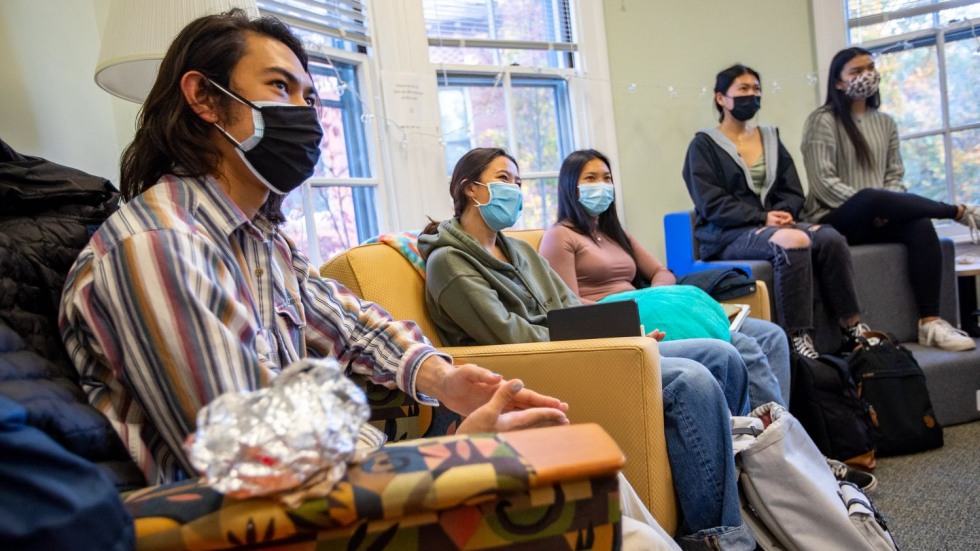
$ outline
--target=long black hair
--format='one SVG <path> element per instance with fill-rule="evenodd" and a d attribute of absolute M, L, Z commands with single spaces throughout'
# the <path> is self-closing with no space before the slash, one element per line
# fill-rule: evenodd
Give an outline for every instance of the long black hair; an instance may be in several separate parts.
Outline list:
<path fill-rule="evenodd" d="M 716 74 L 716 80 L 714 92 L 727 95 L 727 91 L 738 77 L 747 74 L 754 76 L 759 82 L 761 87 L 762 80 L 758 72 L 751 68 L 742 64 L 735 64 Z M 719 122 L 724 121 L 724 109 L 718 102 L 713 100 L 715 107 L 719 114 Z"/>
<path fill-rule="evenodd" d="M 236 8 L 224 13 L 204 16 L 189 23 L 176 37 L 166 52 L 154 84 L 139 112 L 135 137 L 122 153 L 120 187 L 124 199 L 129 200 L 156 184 L 160 177 L 178 169 L 183 176 L 199 177 L 214 173 L 220 161 L 219 149 L 211 142 L 212 126 L 196 115 L 183 97 L 179 80 L 190 70 L 199 71 L 212 81 L 228 88 L 232 69 L 245 54 L 248 35 L 252 33 L 272 38 L 285 44 L 299 60 L 304 71 L 308 71 L 308 57 L 300 41 L 284 23 L 272 16 L 252 19 L 241 9 Z M 284 196 L 271 193 L 260 211 L 275 224 L 286 221 L 280 210 Z M 232 99 L 206 83 L 204 87 L 215 97 L 219 111 L 226 113 Z"/>
<path fill-rule="evenodd" d="M 592 149 L 573 151 L 562 163 L 558 178 L 558 207 L 557 224 L 563 224 L 580 234 L 587 236 L 594 242 L 598 242 L 598 231 L 602 232 L 615 242 L 630 255 L 636 265 L 636 274 L 632 283 L 637 288 L 649 287 L 649 281 L 641 274 L 634 250 L 616 212 L 615 199 L 603 213 L 594 219 L 579 202 L 579 191 L 578 184 L 580 176 L 586 164 L 594 159 L 600 160 L 611 170 L 609 159 L 599 151 Z"/>
<path fill-rule="evenodd" d="M 866 140 L 858 129 L 851 113 L 852 100 L 845 91 L 837 88 L 837 83 L 842 82 L 840 75 L 846 64 L 856 57 L 862 55 L 872 55 L 870 51 L 859 47 L 852 47 L 840 51 L 832 58 L 827 81 L 827 94 L 823 109 L 832 113 L 841 124 L 854 147 L 859 164 L 865 167 L 870 167 L 873 162 L 872 154 Z M 880 90 L 866 100 L 867 107 L 877 109 L 880 105 Z"/>

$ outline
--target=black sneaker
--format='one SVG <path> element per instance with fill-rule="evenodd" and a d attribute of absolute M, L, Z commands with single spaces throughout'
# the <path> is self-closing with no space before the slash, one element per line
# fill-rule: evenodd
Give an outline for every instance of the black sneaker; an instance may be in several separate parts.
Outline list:
<path fill-rule="evenodd" d="M 791 337 L 791 345 L 794 351 L 801 356 L 811 359 L 817 359 L 819 355 L 814 346 L 812 338 L 809 332 L 799 332 Z"/>
<path fill-rule="evenodd" d="M 877 479 L 874 475 L 855 469 L 850 468 L 849 466 L 842 462 L 828 458 L 825 458 L 828 465 L 837 480 L 849 482 L 854 484 L 866 493 L 874 490 L 877 485 Z"/>

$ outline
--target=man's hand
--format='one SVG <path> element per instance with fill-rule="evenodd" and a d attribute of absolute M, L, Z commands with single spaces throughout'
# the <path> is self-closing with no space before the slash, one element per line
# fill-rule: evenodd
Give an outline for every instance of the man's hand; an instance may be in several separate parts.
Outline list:
<path fill-rule="evenodd" d="M 489 401 L 483 406 L 478 408 L 460 424 L 456 434 L 502 432 L 532 428 L 563 425 L 570 424 L 564 410 L 551 407 L 540 407 L 522 408 L 523 400 L 518 398 L 522 392 L 530 392 L 523 388 L 523 382 L 515 379 L 499 385 Z"/>
<path fill-rule="evenodd" d="M 767 212 L 766 226 L 786 226 L 795 224 L 795 221 L 790 213 L 785 211 L 779 211 L 776 210 Z"/>
<path fill-rule="evenodd" d="M 438 400 L 448 408 L 464 416 L 468 416 L 491 400 L 503 380 L 502 376 L 474 364 L 464 364 L 454 366 L 438 356 L 431 356 L 421 365 L 416 381 L 417 390 Z M 508 406 L 514 409 L 551 408 L 566 412 L 569 406 L 557 399 L 539 394 L 522 386 Z"/>

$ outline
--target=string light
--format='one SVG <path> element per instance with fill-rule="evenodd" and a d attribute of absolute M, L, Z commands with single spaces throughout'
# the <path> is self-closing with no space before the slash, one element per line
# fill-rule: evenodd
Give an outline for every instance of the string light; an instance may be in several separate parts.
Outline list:
<path fill-rule="evenodd" d="M 630 83 L 627 88 L 627 91 L 631 94 L 633 94 L 637 91 L 637 87 L 636 83 Z"/>

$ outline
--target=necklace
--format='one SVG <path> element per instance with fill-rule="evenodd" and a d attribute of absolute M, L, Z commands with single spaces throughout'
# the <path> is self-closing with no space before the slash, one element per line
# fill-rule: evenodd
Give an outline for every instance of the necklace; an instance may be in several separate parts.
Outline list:
<path fill-rule="evenodd" d="M 747 130 L 736 134 L 734 141 L 736 146 L 737 152 L 740 157 L 744 157 L 743 153 L 744 149 L 743 146 L 742 141 L 745 136 L 754 135 L 754 128 L 748 128 L 747 126 Z M 731 136 L 728 137 L 731 139 Z"/>

